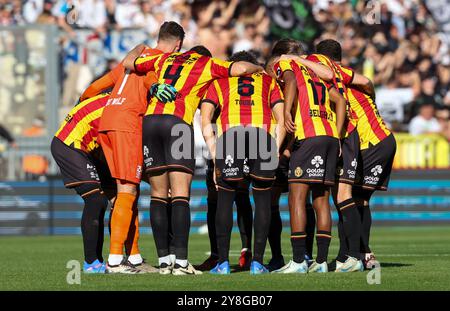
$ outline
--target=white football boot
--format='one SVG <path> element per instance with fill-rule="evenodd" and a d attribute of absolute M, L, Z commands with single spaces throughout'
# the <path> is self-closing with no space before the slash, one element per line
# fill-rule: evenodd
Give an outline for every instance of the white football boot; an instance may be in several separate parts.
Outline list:
<path fill-rule="evenodd" d="M 351 257 L 349 256 L 344 263 L 336 261 L 336 268 L 335 272 L 338 273 L 354 272 L 363 271 L 364 267 L 362 261 L 357 259 L 358 258 Z"/>
<path fill-rule="evenodd" d="M 309 266 L 308 273 L 327 273 L 328 271 L 328 266 L 327 262 L 320 263 L 320 264 L 315 261 Z"/>
<path fill-rule="evenodd" d="M 274 273 L 286 274 L 295 273 L 303 273 L 303 274 L 308 272 L 308 265 L 305 259 L 302 263 L 297 263 L 292 260 L 290 260 L 288 264 L 277 270 L 271 272 Z"/>

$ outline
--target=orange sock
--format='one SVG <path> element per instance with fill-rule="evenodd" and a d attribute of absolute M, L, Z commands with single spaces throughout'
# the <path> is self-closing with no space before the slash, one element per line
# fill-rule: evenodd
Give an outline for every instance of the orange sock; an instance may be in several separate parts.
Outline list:
<path fill-rule="evenodd" d="M 133 255 L 140 254 L 140 251 L 138 246 L 139 234 L 139 221 L 137 205 L 137 199 L 133 207 L 133 215 L 129 232 L 127 239 L 125 243 L 125 247 L 127 255 Z"/>
<path fill-rule="evenodd" d="M 128 193 L 118 193 L 114 206 L 114 211 L 112 215 L 111 222 L 111 233 L 110 254 L 118 255 L 123 254 L 123 250 L 124 244 L 127 238 L 133 216 L 133 206 L 136 196 L 132 194 Z"/>

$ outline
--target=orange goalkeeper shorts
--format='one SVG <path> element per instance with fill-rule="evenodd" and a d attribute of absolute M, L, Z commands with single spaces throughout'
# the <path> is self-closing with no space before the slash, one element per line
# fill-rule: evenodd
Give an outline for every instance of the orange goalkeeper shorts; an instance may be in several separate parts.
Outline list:
<path fill-rule="evenodd" d="M 105 132 L 100 132 L 98 136 L 98 141 L 101 146 L 107 161 L 111 174 L 113 178 L 135 184 L 139 184 L 141 180 L 143 159 L 142 148 L 142 134 L 118 131 L 107 131 Z"/>

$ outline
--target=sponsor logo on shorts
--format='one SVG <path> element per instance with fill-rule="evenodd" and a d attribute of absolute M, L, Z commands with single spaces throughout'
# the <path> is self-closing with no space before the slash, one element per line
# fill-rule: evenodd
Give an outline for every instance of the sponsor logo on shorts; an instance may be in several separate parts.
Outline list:
<path fill-rule="evenodd" d="M 319 167 L 322 165 L 323 165 L 324 161 L 322 157 L 318 155 L 317 155 L 309 162 L 316 168 L 310 168 L 306 169 L 306 174 L 307 172 L 308 177 L 318 177 L 320 178 L 324 176 L 325 170 L 325 169 Z"/>
<path fill-rule="evenodd" d="M 231 155 L 227 155 L 225 160 L 225 164 L 229 167 L 231 167 L 234 162 L 234 160 L 232 156 Z"/>
<path fill-rule="evenodd" d="M 326 169 L 316 168 L 312 169 L 308 168 L 306 171 L 306 172 L 308 175 L 308 177 L 320 177 L 320 178 L 324 176 L 325 170 Z"/>
<path fill-rule="evenodd" d="M 146 168 L 152 166 L 154 160 L 153 157 L 149 157 L 149 150 L 148 146 L 144 145 L 143 147 L 144 163 Z"/>
<path fill-rule="evenodd" d="M 376 176 L 382 173 L 383 169 L 382 169 L 381 165 L 377 165 L 371 169 L 371 171 L 374 177 L 375 176 Z"/>
<path fill-rule="evenodd" d="M 236 168 L 227 168 L 223 169 L 222 173 L 228 178 L 231 177 L 236 177 L 239 172 L 239 168 L 235 167 Z"/>
<path fill-rule="evenodd" d="M 311 164 L 315 166 L 317 168 L 319 168 L 324 162 L 321 156 L 313 156 L 315 157 L 311 160 Z"/>
<path fill-rule="evenodd" d="M 347 174 L 349 178 L 354 179 L 356 178 L 357 159 L 355 157 L 350 164 L 353 169 L 349 169 L 347 170 Z"/>
<path fill-rule="evenodd" d="M 294 172 L 295 177 L 301 177 L 303 175 L 303 171 L 300 167 L 296 167 L 295 171 Z"/>
<path fill-rule="evenodd" d="M 379 177 L 383 171 L 381 165 L 377 165 L 371 169 L 372 176 L 366 176 L 364 177 L 364 181 L 366 184 L 373 185 L 377 185 L 380 179 L 380 177 Z"/>
<path fill-rule="evenodd" d="M 89 174 L 91 179 L 95 180 L 99 180 L 99 177 L 97 172 L 95 166 L 88 164 L 87 163 L 86 168 Z"/>
<path fill-rule="evenodd" d="M 341 167 L 337 167 L 336 172 L 337 175 L 339 176 L 343 176 L 344 172 L 344 169 Z"/>
<path fill-rule="evenodd" d="M 145 166 L 148 167 L 152 166 L 154 160 L 151 156 L 150 158 L 146 158 L 144 161 Z"/>

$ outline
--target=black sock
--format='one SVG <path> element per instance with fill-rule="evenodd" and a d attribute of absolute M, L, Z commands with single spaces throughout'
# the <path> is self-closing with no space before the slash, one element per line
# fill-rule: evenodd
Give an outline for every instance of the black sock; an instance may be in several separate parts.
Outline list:
<path fill-rule="evenodd" d="M 348 242 L 346 238 L 343 226 L 343 221 L 341 212 L 340 212 L 338 208 L 337 213 L 338 211 L 338 216 L 339 218 L 337 228 L 338 226 L 339 245 L 339 249 L 338 254 L 336 258 L 337 261 L 343 262 L 347 259 L 348 251 Z"/>
<path fill-rule="evenodd" d="M 231 235 L 233 223 L 233 204 L 235 196 L 235 190 L 225 190 L 219 187 L 218 194 L 218 200 L 215 223 L 216 225 L 216 231 L 218 251 L 219 259 L 219 264 L 229 260 L 229 254 Z"/>
<path fill-rule="evenodd" d="M 293 253 L 293 261 L 297 263 L 301 263 L 305 260 L 306 246 L 306 233 L 304 232 L 293 232 L 291 235 L 291 242 Z"/>
<path fill-rule="evenodd" d="M 242 248 L 246 248 L 251 251 L 252 232 L 253 226 L 253 216 L 252 207 L 250 202 L 249 193 L 247 192 L 237 191 L 235 199 L 237 210 L 237 215 L 238 225 L 240 233 Z"/>
<path fill-rule="evenodd" d="M 282 257 L 281 242 L 282 226 L 282 222 L 279 209 L 279 205 L 271 205 L 271 220 L 268 238 L 272 254 L 272 258 L 278 258 Z"/>
<path fill-rule="evenodd" d="M 360 244 L 361 222 L 359 212 L 353 199 L 348 199 L 338 204 L 337 206 L 342 216 L 342 228 L 344 232 L 345 240 L 348 246 L 348 250 L 347 254 L 355 258 L 359 258 L 360 248 Z"/>
<path fill-rule="evenodd" d="M 318 230 L 316 235 L 317 247 L 318 248 L 317 253 L 316 262 L 320 264 L 327 261 L 328 253 L 331 240 L 331 232 L 327 231 Z"/>
<path fill-rule="evenodd" d="M 271 217 L 271 188 L 253 188 L 253 196 L 255 203 L 255 219 L 254 234 L 255 232 L 254 245 L 253 260 L 263 264 L 263 258 L 266 246 L 269 231 L 270 227 Z"/>
<path fill-rule="evenodd" d="M 99 226 L 97 244 L 97 259 L 101 262 L 105 261 L 104 260 L 102 255 L 103 251 L 104 233 L 105 229 L 104 222 L 104 217 L 106 212 L 106 208 L 104 209 L 103 209 L 99 216 Z"/>
<path fill-rule="evenodd" d="M 168 236 L 169 254 L 175 254 L 175 250 L 173 234 L 172 225 L 172 207 L 170 198 L 169 197 L 167 206 L 168 224 Z"/>
<path fill-rule="evenodd" d="M 150 218 L 152 229 L 153 237 L 154 239 L 158 257 L 164 257 L 169 255 L 169 221 L 167 208 L 168 204 L 167 198 L 151 197 L 150 206 Z"/>
<path fill-rule="evenodd" d="M 104 214 L 108 204 L 108 198 L 98 190 L 98 191 L 86 195 L 82 197 L 85 203 L 81 220 L 81 228 L 83 239 L 84 252 L 85 256 L 85 261 L 90 264 L 97 259 L 103 262 L 103 258 L 101 253 L 103 246 Z"/>
<path fill-rule="evenodd" d="M 175 250 L 175 254 L 177 259 L 186 260 L 188 257 L 188 243 L 190 226 L 191 222 L 190 213 L 189 197 L 174 197 L 171 199 L 172 211 L 172 219 L 173 241 L 174 246 Z"/>
<path fill-rule="evenodd" d="M 313 248 L 314 242 L 314 238 L 316 221 L 316 217 L 315 212 L 311 204 L 307 202 L 306 207 L 306 218 L 307 218 L 305 230 L 306 234 L 306 254 L 310 257 L 308 258 L 312 258 Z"/>
<path fill-rule="evenodd" d="M 215 258 L 219 257 L 218 256 L 217 242 L 216 229 L 215 221 L 217 208 L 217 201 L 208 199 L 207 202 L 208 207 L 207 214 L 207 219 L 208 233 L 210 244 L 211 256 Z"/>
<path fill-rule="evenodd" d="M 360 214 L 361 224 L 361 239 L 360 252 L 363 253 L 371 253 L 371 250 L 369 246 L 370 232 L 371 227 L 372 223 L 371 211 L 369 206 L 358 206 L 358 210 Z"/>

